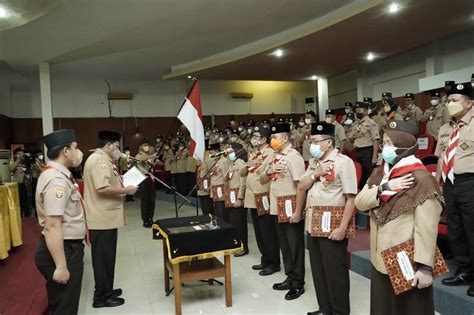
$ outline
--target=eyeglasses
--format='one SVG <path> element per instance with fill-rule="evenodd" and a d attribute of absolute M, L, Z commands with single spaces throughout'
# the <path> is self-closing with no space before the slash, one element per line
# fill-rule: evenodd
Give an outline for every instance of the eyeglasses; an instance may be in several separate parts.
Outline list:
<path fill-rule="evenodd" d="M 310 141 L 312 145 L 313 144 L 318 144 L 324 141 L 331 140 L 330 138 L 325 138 L 327 139 L 318 140 L 314 140 Z"/>

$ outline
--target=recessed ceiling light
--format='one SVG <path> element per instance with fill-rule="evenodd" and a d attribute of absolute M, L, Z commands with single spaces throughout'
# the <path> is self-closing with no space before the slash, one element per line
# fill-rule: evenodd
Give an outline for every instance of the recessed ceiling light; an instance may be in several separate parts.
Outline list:
<path fill-rule="evenodd" d="M 190 75 L 188 75 L 187 78 L 190 79 L 193 77 Z"/>
<path fill-rule="evenodd" d="M 376 58 L 375 57 L 374 53 L 370 52 L 369 52 L 366 57 L 366 58 L 368 61 L 372 61 Z"/>
<path fill-rule="evenodd" d="M 283 56 L 284 54 L 284 53 L 282 49 L 278 49 L 273 53 L 276 57 L 280 57 L 279 58 Z"/>
<path fill-rule="evenodd" d="M 317 80 L 318 78 L 316 75 L 312 75 L 311 78 L 313 80 Z"/>
<path fill-rule="evenodd" d="M 0 18 L 4 18 L 8 17 L 9 14 L 8 13 L 6 9 L 2 6 L 0 6 Z"/>
<path fill-rule="evenodd" d="M 391 3 L 388 8 L 388 12 L 393 14 L 398 12 L 400 9 L 400 5 L 397 3 Z"/>

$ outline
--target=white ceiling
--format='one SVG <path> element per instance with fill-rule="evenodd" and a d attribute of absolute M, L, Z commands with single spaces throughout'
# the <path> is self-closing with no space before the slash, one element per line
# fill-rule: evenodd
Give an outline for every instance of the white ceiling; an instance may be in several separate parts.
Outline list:
<path fill-rule="evenodd" d="M 188 0 L 66 0 L 62 5 L 50 13 L 27 24 L 10 30 L 0 32 L 0 60 L 4 60 L 12 69 L 25 75 L 36 73 L 38 63 L 48 61 L 52 63 L 53 75 L 79 77 L 100 77 L 156 79 L 169 72 L 172 66 L 189 62 L 226 51 L 261 39 L 316 19 L 355 2 L 373 2 L 373 0 Z"/>

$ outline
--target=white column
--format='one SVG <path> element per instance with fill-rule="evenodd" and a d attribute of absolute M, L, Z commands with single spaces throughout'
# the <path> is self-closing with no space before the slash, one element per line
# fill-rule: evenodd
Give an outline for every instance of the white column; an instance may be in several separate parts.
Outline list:
<path fill-rule="evenodd" d="M 318 78 L 317 82 L 318 98 L 318 104 L 319 116 L 321 120 L 325 116 L 325 112 L 329 107 L 328 85 L 328 83 L 327 78 Z"/>
<path fill-rule="evenodd" d="M 442 59 L 440 55 L 440 46 L 438 41 L 434 41 L 428 49 L 431 53 L 430 55 L 426 57 L 425 62 L 425 77 L 428 77 L 436 75 L 443 72 L 443 68 Z"/>
<path fill-rule="evenodd" d="M 53 125 L 52 103 L 51 94 L 50 66 L 48 62 L 46 62 L 39 64 L 40 89 L 41 101 L 41 110 L 42 118 L 43 136 L 52 132 L 54 128 Z"/>

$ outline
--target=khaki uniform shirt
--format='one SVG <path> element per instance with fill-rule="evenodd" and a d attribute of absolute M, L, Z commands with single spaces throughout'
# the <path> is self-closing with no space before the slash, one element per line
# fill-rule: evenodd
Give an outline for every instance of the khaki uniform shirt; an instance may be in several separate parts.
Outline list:
<path fill-rule="evenodd" d="M 264 167 L 270 162 L 273 157 L 274 152 L 268 144 L 260 150 L 255 150 L 249 157 L 249 161 L 256 161 L 257 165 L 261 164 L 252 172 L 249 171 L 246 179 L 246 188 L 244 204 L 246 208 L 256 209 L 257 207 L 254 194 L 259 193 L 269 192 L 270 188 L 270 183 L 263 185 L 260 184 L 260 176 L 264 171 Z"/>
<path fill-rule="evenodd" d="M 165 167 L 165 171 L 171 171 L 171 166 L 172 162 L 174 159 L 174 155 L 172 151 L 173 150 L 165 150 L 164 153 L 163 158 Z"/>
<path fill-rule="evenodd" d="M 187 159 L 187 151 L 185 150 L 180 150 L 182 151 L 178 151 L 176 155 L 176 172 L 179 173 L 186 173 Z"/>
<path fill-rule="evenodd" d="M 375 140 L 380 140 L 379 132 L 379 128 L 377 124 L 371 119 L 367 115 L 363 119 L 353 124 L 350 136 L 348 136 L 354 140 L 354 144 L 355 148 L 363 148 L 373 146 Z"/>
<path fill-rule="evenodd" d="M 341 146 L 341 142 L 347 140 L 344 128 L 340 123 L 336 122 L 334 123 L 335 127 L 335 145 L 338 150 Z"/>
<path fill-rule="evenodd" d="M 296 195 L 297 189 L 297 183 L 305 171 L 304 161 L 300 153 L 294 149 L 289 145 L 280 152 L 275 152 L 272 159 L 269 161 L 268 165 L 273 164 L 278 164 L 285 165 L 286 169 L 279 173 L 276 180 L 270 180 L 270 215 L 278 215 L 277 204 L 277 197 L 291 195 Z"/>
<path fill-rule="evenodd" d="M 305 162 L 309 161 L 312 157 L 311 153 L 310 152 L 310 147 L 311 143 L 309 139 L 309 137 L 311 133 L 311 126 L 306 125 L 302 128 L 303 130 L 303 134 L 304 138 L 302 146 L 301 154 Z"/>
<path fill-rule="evenodd" d="M 152 166 L 151 167 L 151 163 L 153 160 L 154 159 L 150 160 L 137 162 L 137 165 L 140 167 L 138 168 L 148 172 L 149 172 Z M 136 156 L 135 158 L 140 160 L 143 158 L 147 157 L 151 157 L 151 154 L 149 153 L 139 152 Z"/>
<path fill-rule="evenodd" d="M 84 210 L 81 203 L 81 197 L 72 180 L 72 174 L 67 168 L 51 160 L 48 164 L 50 168 L 44 171 L 39 177 L 35 196 L 39 225 L 44 228 L 46 216 L 62 216 L 62 224 L 63 238 L 66 240 L 80 240 L 85 238 L 86 234 L 86 222 L 84 216 Z"/>
<path fill-rule="evenodd" d="M 186 160 L 186 171 L 191 173 L 195 173 L 196 171 L 196 159 L 194 157 L 190 156 L 188 156 Z"/>
<path fill-rule="evenodd" d="M 240 171 L 246 167 L 246 163 L 240 158 L 235 161 L 231 163 L 227 171 L 226 178 L 225 176 L 226 184 L 227 188 L 232 189 L 239 189 L 238 194 L 237 192 L 236 198 L 239 199 L 244 200 L 246 188 L 246 176 L 240 176 Z"/>
<path fill-rule="evenodd" d="M 308 168 L 303 177 L 311 176 L 316 170 L 318 163 L 324 164 L 329 163 L 333 166 L 335 178 L 334 181 L 329 182 L 322 178 L 322 181 L 319 177 L 308 191 L 306 206 L 306 230 L 311 232 L 312 216 L 312 206 L 345 206 L 346 202 L 346 194 L 351 194 L 356 195 L 358 191 L 355 165 L 349 157 L 340 153 L 335 148 L 324 161 L 316 161 L 315 159 L 311 159 Z"/>
<path fill-rule="evenodd" d="M 403 110 L 403 114 L 404 120 L 412 124 L 417 127 L 419 127 L 419 124 L 421 120 L 423 114 L 421 110 L 418 106 L 414 105 L 410 106 L 412 107 L 407 107 Z"/>
<path fill-rule="evenodd" d="M 87 215 L 87 222 L 90 230 L 102 230 L 119 228 L 125 225 L 124 201 L 122 196 L 111 196 L 99 193 L 97 189 L 108 187 L 121 188 L 122 184 L 120 175 L 114 170 L 114 166 L 110 156 L 100 149 L 97 149 L 87 160 L 84 167 L 84 181 L 85 185 L 84 192 L 84 198 Z"/>
<path fill-rule="evenodd" d="M 459 132 L 459 139 L 454 158 L 454 174 L 474 173 L 474 121 L 473 110 L 471 109 L 461 120 Z M 452 120 L 441 127 L 435 153 L 440 159 L 439 165 L 440 167 L 449 143 L 449 137 L 453 131 Z"/>
<path fill-rule="evenodd" d="M 211 174 L 211 187 L 213 186 L 225 184 L 225 177 L 227 173 L 227 171 L 230 165 L 230 161 L 225 156 L 221 156 L 217 163 L 215 165 L 210 174 Z M 213 198 L 213 194 L 211 189 L 211 198 Z"/>
<path fill-rule="evenodd" d="M 438 137 L 440 129 L 444 124 L 450 120 L 450 118 L 447 109 L 444 104 L 440 104 L 435 108 L 431 108 L 426 110 L 422 118 L 422 121 L 427 121 L 426 129 L 426 133 L 433 136 L 435 140 Z"/>
<path fill-rule="evenodd" d="M 23 167 L 23 163 L 20 162 L 14 170 L 13 173 L 13 182 L 19 183 L 24 183 L 24 179 L 25 175 Z M 9 163 L 13 164 L 14 162 L 12 161 Z"/>
<path fill-rule="evenodd" d="M 370 237 L 371 261 L 374 267 L 381 273 L 388 274 L 381 255 L 382 251 L 414 238 L 414 261 L 429 266 L 433 268 L 439 220 L 442 209 L 441 205 L 435 198 L 427 200 L 416 208 L 414 211 L 403 214 L 383 225 L 378 225 L 374 219 L 370 218 Z M 354 203 L 359 211 L 368 211 L 379 206 L 379 201 L 377 197 L 378 186 L 369 187 L 366 183 L 363 189 L 357 196 Z"/>
<path fill-rule="evenodd" d="M 213 161 L 209 156 L 207 153 L 204 158 L 204 160 L 201 164 L 198 169 L 198 181 L 202 183 L 199 188 L 198 193 L 197 191 L 198 196 L 203 196 L 210 195 L 210 193 L 211 183 L 209 179 L 204 179 L 203 181 L 203 178 L 208 172 L 207 177 L 210 178 L 208 171 L 211 167 L 213 163 Z"/>

